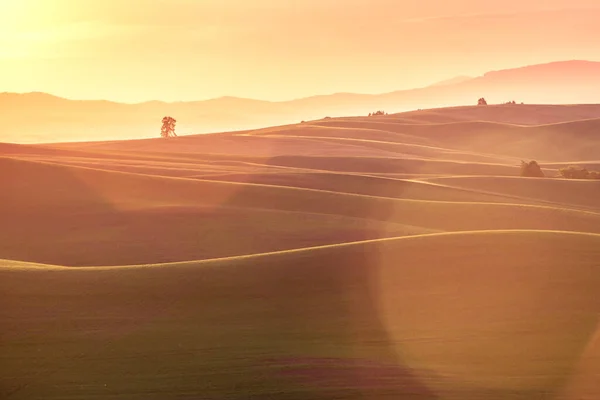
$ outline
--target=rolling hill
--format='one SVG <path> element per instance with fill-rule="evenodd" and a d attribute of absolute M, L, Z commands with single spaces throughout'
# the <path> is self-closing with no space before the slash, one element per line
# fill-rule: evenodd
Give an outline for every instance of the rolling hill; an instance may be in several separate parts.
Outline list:
<path fill-rule="evenodd" d="M 483 96 L 491 103 L 498 104 L 513 100 L 530 104 L 583 104 L 600 102 L 600 62 L 582 61 L 565 61 L 490 72 L 479 77 L 455 80 L 445 84 L 373 95 L 346 93 L 322 95 L 288 101 L 276 102 L 230 97 L 225 97 L 203 101 L 169 103 L 154 101 L 136 104 L 125 104 L 107 101 L 89 101 L 69 100 L 42 93 L 0 93 L 0 112 L 12 116 L 12 123 L 0 128 L 0 141 L 22 143 L 144 138 L 158 136 L 160 121 L 165 115 L 172 115 L 179 121 L 177 127 L 179 134 L 188 134 L 250 129 L 317 119 L 330 116 L 366 115 L 370 112 L 382 109 L 391 113 L 416 109 L 476 104 L 477 99 Z M 538 124 L 565 121 L 561 115 L 550 112 L 543 117 L 525 114 L 524 118 L 511 122 L 526 124 Z M 577 116 L 570 112 L 569 119 L 600 118 L 597 107 L 580 107 Z M 502 118 L 502 114 L 494 114 L 494 118 Z"/>
<path fill-rule="evenodd" d="M 572 400 L 600 397 L 597 385 L 600 329 L 600 181 L 559 179 L 558 169 L 571 164 L 600 166 L 599 105 L 523 105 L 444 108 L 378 116 L 330 118 L 252 130 L 151 139 L 32 144 L 0 143 L 0 399 L 98 399 L 400 399 L 473 400 L 542 398 Z M 547 178 L 520 178 L 520 160 L 538 160 Z"/>
<path fill-rule="evenodd" d="M 161 398 L 169 397 L 319 399 L 331 398 L 498 399 L 549 396 L 556 398 L 573 385 L 581 361 L 597 328 L 600 235 L 542 231 L 500 231 L 455 233 L 367 242 L 212 261 L 132 267 L 76 269 L 6 262 L 0 269 L 2 301 L 2 395 L 14 398 L 96 397 Z"/>

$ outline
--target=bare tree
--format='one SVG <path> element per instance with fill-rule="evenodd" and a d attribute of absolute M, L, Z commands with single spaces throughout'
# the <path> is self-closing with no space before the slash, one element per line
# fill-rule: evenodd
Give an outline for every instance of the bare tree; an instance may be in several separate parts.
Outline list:
<path fill-rule="evenodd" d="M 162 120 L 161 135 L 162 138 L 176 137 L 175 128 L 176 120 L 173 118 L 169 116 L 165 116 Z"/>

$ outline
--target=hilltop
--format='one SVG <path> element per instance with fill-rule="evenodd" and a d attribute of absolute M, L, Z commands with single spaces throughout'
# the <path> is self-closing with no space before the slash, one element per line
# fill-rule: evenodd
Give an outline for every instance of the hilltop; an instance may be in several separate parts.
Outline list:
<path fill-rule="evenodd" d="M 35 144 L 0 143 L 0 335 L 0 397 L 14 399 L 175 398 L 319 400 L 336 399 L 492 400 L 546 398 L 573 400 L 598 397 L 600 252 L 600 188 L 598 181 L 559 178 L 558 169 L 573 164 L 600 170 L 600 105 L 528 105 L 513 104 L 429 109 L 388 115 L 329 118 L 241 131 L 146 139 Z M 536 159 L 546 178 L 520 177 L 520 163 Z M 37 93 L 37 102 L 61 106 L 63 100 Z M 121 105 L 97 103 L 108 110 Z"/>
<path fill-rule="evenodd" d="M 326 116 L 336 117 L 367 114 L 375 110 L 383 109 L 390 113 L 426 108 L 455 106 L 475 104 L 482 95 L 493 105 L 513 100 L 530 104 L 587 104 L 600 102 L 600 62 L 578 61 L 566 61 L 491 72 L 478 77 L 453 80 L 445 84 L 373 95 L 346 93 L 313 96 L 294 100 L 277 102 L 231 97 L 225 97 L 204 101 L 167 103 L 159 101 L 152 101 L 136 104 L 125 104 L 107 101 L 95 101 L 70 100 L 42 93 L 17 94 L 0 93 L 0 112 L 13 116 L 13 123 L 0 129 L 0 142 L 30 143 L 154 137 L 163 116 L 172 115 L 178 120 L 179 134 L 188 134 L 253 129 L 322 118 Z"/>

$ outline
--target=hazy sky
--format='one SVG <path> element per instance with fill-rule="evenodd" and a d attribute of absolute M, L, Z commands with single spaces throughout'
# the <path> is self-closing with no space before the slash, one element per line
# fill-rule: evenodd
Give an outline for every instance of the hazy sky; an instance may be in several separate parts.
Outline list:
<path fill-rule="evenodd" d="M 0 91 L 42 91 L 74 99 L 100 98 L 129 102 L 151 100 L 197 100 L 227 95 L 272 100 L 286 99 L 337 92 L 381 93 L 398 89 L 422 86 L 459 75 L 478 75 L 489 70 L 560 60 L 583 59 L 600 61 L 600 0 L 213 0 L 0 0 Z"/>

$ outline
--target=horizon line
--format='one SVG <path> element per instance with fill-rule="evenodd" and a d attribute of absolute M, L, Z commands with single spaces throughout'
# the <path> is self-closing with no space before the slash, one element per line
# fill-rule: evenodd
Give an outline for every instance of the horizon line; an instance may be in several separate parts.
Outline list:
<path fill-rule="evenodd" d="M 69 101 L 90 102 L 106 102 L 125 105 L 141 105 L 151 103 L 176 104 L 179 103 L 197 103 L 228 99 L 239 100 L 245 100 L 269 103 L 284 103 L 313 98 L 340 95 L 356 95 L 373 96 L 384 95 L 396 92 L 423 89 L 431 87 L 441 82 L 454 79 L 460 76 L 454 76 L 422 86 L 391 90 L 387 92 L 370 93 L 352 92 L 335 92 L 316 94 L 281 100 L 272 100 L 238 96 L 232 95 L 225 95 L 195 100 L 174 100 L 170 101 L 166 100 L 152 99 L 134 102 L 113 100 L 100 98 L 73 98 L 52 93 L 40 91 L 16 92 L 0 92 L 0 95 L 12 94 L 17 95 L 32 95 L 36 94 L 49 96 Z M 469 76 L 467 81 L 483 77 L 492 72 L 508 71 L 537 66 L 542 66 L 554 64 L 582 62 L 589 63 L 600 63 L 600 61 L 579 59 L 572 59 L 568 60 L 557 60 L 534 64 L 530 64 L 507 68 L 494 70 L 489 70 L 480 75 L 473 76 Z M 456 83 L 458 85 L 464 82 Z"/>

